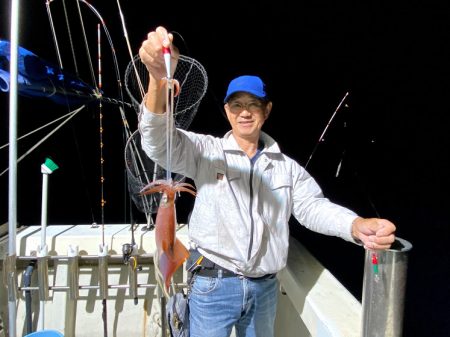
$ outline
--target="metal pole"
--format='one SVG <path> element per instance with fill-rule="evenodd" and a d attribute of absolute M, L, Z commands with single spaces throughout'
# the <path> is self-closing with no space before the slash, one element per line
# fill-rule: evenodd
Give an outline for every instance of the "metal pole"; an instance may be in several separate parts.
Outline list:
<path fill-rule="evenodd" d="M 408 254 L 412 247 L 411 243 L 398 237 L 389 250 L 379 251 L 366 250 L 365 257 L 362 303 L 362 337 L 401 337 L 403 330 L 404 296 L 405 295 L 407 274 Z"/>
<path fill-rule="evenodd" d="M 48 182 L 49 176 L 46 172 L 42 174 L 43 177 L 42 190 L 41 211 L 41 247 L 40 245 L 41 250 L 45 249 L 46 243 L 46 238 L 47 216 L 48 194 Z"/>
<path fill-rule="evenodd" d="M 10 83 L 9 106 L 9 164 L 8 219 L 9 240 L 8 249 L 8 267 L 6 271 L 7 275 L 8 297 L 8 328 L 10 337 L 16 337 L 16 293 L 17 289 L 16 260 L 16 238 L 17 216 L 17 119 L 17 105 L 18 83 L 17 79 L 18 75 L 18 49 L 19 27 L 19 0 L 11 0 L 11 13 L 10 64 Z"/>
<path fill-rule="evenodd" d="M 44 330 L 45 326 L 45 301 L 49 300 L 48 281 L 48 248 L 46 242 L 47 213 L 48 197 L 48 180 L 51 173 L 59 167 L 50 159 L 48 157 L 42 165 L 41 163 L 41 172 L 43 177 L 41 211 L 41 244 L 38 248 L 38 256 L 40 257 L 38 260 L 38 274 L 40 289 L 40 307 L 38 325 L 38 330 Z"/>

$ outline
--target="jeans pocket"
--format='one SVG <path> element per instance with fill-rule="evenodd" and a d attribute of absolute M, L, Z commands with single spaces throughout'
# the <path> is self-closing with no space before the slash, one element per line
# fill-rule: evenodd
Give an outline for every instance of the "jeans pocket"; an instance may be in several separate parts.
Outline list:
<path fill-rule="evenodd" d="M 194 278 L 191 290 L 192 293 L 199 294 L 199 295 L 206 294 L 213 292 L 218 286 L 220 281 L 220 279 L 216 277 L 207 277 L 196 275 Z"/>

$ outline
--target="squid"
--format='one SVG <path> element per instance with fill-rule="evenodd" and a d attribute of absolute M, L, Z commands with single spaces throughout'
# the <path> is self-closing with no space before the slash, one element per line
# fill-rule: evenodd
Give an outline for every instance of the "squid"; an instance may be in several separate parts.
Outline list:
<path fill-rule="evenodd" d="M 141 195 L 146 195 L 158 192 L 162 193 L 157 212 L 155 224 L 155 237 L 157 249 L 158 261 L 158 267 L 162 275 L 164 282 L 165 290 L 168 292 L 172 277 L 175 272 L 186 260 L 189 256 L 189 251 L 184 245 L 176 236 L 177 221 L 176 216 L 175 201 L 176 193 L 181 192 L 187 192 L 196 197 L 195 187 L 188 183 L 167 181 L 168 180 L 156 180 L 147 185 L 140 191 Z"/>

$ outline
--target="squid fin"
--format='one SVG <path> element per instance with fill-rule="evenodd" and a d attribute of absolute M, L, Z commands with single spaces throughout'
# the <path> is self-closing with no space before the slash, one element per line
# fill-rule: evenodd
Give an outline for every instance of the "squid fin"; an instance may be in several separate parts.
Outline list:
<path fill-rule="evenodd" d="M 189 251 L 180 240 L 176 238 L 172 249 L 166 249 L 159 253 L 159 268 L 163 276 L 165 285 L 167 290 L 169 289 L 171 280 L 173 275 L 178 268 L 186 261 L 189 256 Z"/>

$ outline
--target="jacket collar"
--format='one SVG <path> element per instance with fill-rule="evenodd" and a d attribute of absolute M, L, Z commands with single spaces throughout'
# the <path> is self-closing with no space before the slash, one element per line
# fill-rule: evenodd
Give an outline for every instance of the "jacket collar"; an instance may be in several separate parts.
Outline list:
<path fill-rule="evenodd" d="M 264 153 L 282 154 L 281 153 L 280 149 L 277 143 L 272 137 L 265 133 L 266 132 L 261 131 L 260 138 L 264 143 L 264 147 L 262 151 Z M 233 135 L 231 130 L 224 135 L 224 141 L 223 145 L 224 151 L 242 151 L 236 141 Z"/>

